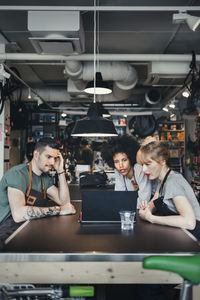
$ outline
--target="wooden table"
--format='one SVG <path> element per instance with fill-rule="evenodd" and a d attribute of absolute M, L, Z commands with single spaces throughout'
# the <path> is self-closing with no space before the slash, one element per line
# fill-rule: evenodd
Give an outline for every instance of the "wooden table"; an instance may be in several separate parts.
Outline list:
<path fill-rule="evenodd" d="M 151 271 L 143 270 L 141 266 L 141 262 L 144 257 L 155 254 L 186 255 L 190 255 L 200 252 L 200 246 L 188 235 L 183 230 L 171 227 L 150 224 L 141 220 L 137 216 L 137 221 L 133 231 L 127 232 L 121 232 L 120 224 L 96 225 L 83 225 L 78 222 L 78 215 L 81 206 L 81 202 L 74 202 L 77 209 L 76 215 L 64 216 L 58 216 L 30 221 L 8 242 L 4 250 L 0 255 L 1 269 L 0 282 L 17 282 L 21 281 L 26 282 L 41 282 L 46 283 L 53 282 L 100 283 L 121 283 L 164 282 L 173 283 L 180 282 L 180 278 L 177 275 L 163 276 L 164 273 L 155 271 L 153 277 Z M 56 275 L 52 276 L 56 269 Z M 32 272 L 27 272 L 30 268 Z"/>
<path fill-rule="evenodd" d="M 153 224 L 148 223 L 142 220 L 137 216 L 137 220 L 133 231 L 127 232 L 122 232 L 119 224 L 95 225 L 83 225 L 78 222 L 78 218 L 81 207 L 81 201 L 77 200 L 73 202 L 77 209 L 76 215 L 62 216 L 58 216 L 30 221 L 7 243 L 5 249 L 0 255 L 0 283 L 43 283 L 47 284 L 54 283 L 69 283 L 116 284 L 147 283 L 179 283 L 183 281 L 179 276 L 168 272 L 144 270 L 141 263 L 144 257 L 151 255 L 192 255 L 200 252 L 200 245 L 185 231 L 181 229 Z"/>

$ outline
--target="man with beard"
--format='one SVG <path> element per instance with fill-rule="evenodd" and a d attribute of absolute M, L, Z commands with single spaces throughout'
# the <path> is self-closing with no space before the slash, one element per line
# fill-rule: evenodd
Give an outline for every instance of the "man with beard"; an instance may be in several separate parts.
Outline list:
<path fill-rule="evenodd" d="M 58 215 L 65 215 L 75 213 L 75 210 L 70 201 L 70 196 L 68 186 L 66 181 L 63 163 L 63 158 L 59 150 L 59 147 L 55 139 L 49 138 L 42 138 L 36 143 L 32 160 L 27 164 L 21 164 L 13 167 L 5 173 L 0 182 L 0 240 L 5 240 L 9 232 L 9 234 L 20 225 L 16 226 L 17 223 L 38 218 L 48 217 Z M 58 177 L 58 188 L 53 184 L 53 180 L 48 173 L 52 169 L 56 170 Z"/>

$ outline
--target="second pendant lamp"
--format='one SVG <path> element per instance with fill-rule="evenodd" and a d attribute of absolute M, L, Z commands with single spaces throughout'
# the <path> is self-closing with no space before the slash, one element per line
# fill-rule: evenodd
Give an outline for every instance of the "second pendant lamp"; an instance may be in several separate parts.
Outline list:
<path fill-rule="evenodd" d="M 76 121 L 76 123 L 72 131 L 71 137 L 72 136 L 86 136 L 90 137 L 111 136 L 116 136 L 118 135 L 112 121 L 102 117 L 99 104 L 95 102 L 91 103 L 86 117 L 82 119 Z"/>

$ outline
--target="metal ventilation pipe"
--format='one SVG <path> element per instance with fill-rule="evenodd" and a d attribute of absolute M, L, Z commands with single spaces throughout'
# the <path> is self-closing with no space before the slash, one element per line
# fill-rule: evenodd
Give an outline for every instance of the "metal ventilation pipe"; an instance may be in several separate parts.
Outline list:
<path fill-rule="evenodd" d="M 145 93 L 145 98 L 146 102 L 152 105 L 158 104 L 161 100 L 162 96 L 161 98 L 161 94 L 159 90 L 157 89 L 151 89 Z"/>
<path fill-rule="evenodd" d="M 123 62 L 99 62 L 99 69 L 98 71 L 102 73 L 103 80 L 108 81 L 113 81 L 113 92 L 110 94 L 101 96 L 101 101 L 104 102 L 120 101 L 128 98 L 131 94 L 133 89 L 137 83 L 138 79 L 137 73 L 134 67 L 132 67 L 129 63 Z M 82 63 L 79 61 L 66 61 L 64 72 L 65 75 L 72 80 L 79 92 L 84 89 L 88 81 L 93 80 L 94 74 L 94 67 L 93 62 L 86 62 Z"/>

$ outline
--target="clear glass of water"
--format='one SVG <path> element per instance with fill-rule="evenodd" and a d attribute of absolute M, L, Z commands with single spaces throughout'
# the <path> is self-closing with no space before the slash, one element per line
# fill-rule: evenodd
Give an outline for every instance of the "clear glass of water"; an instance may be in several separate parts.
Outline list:
<path fill-rule="evenodd" d="M 119 214 L 120 214 L 121 222 L 121 229 L 124 230 L 133 230 L 134 226 L 135 218 L 135 212 L 133 211 L 120 211 Z"/>

